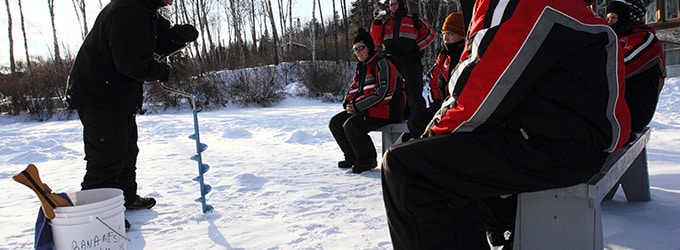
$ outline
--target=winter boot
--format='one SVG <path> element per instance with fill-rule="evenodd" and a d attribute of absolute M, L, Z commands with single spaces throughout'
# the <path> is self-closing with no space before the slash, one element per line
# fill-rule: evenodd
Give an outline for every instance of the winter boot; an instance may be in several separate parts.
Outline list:
<path fill-rule="evenodd" d="M 377 162 L 374 158 L 373 160 L 363 161 L 357 161 L 352 168 L 352 172 L 355 173 L 360 173 L 377 167 Z"/>
<path fill-rule="evenodd" d="M 354 165 L 354 161 L 352 160 L 343 160 L 338 162 L 338 167 L 343 169 L 350 168 Z"/>
<path fill-rule="evenodd" d="M 126 203 L 125 206 L 128 210 L 145 209 L 149 209 L 153 207 L 156 203 L 155 199 L 151 197 L 143 197 L 137 196 L 136 200 L 132 202 Z"/>

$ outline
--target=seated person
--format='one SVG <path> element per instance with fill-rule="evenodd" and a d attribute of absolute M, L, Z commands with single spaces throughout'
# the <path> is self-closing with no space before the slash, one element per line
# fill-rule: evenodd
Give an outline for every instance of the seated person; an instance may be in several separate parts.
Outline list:
<path fill-rule="evenodd" d="M 516 200 L 516 194 L 570 186 L 585 182 L 598 172 L 610 154 L 625 145 L 630 134 L 630 116 L 623 93 L 625 71 L 616 33 L 581 0 L 510 1 L 504 5 L 492 0 L 460 1 L 463 6 L 473 5 L 470 9 L 462 8 L 464 17 L 470 17 L 465 51 L 450 77 L 448 96 L 426 130 L 428 137 L 400 144 L 388 149 L 384 155 L 381 176 L 385 207 L 393 249 L 460 249 L 460 222 L 470 215 L 464 210 L 470 203 L 481 203 L 480 213 L 492 212 L 493 216 L 485 217 L 508 231 L 505 237 L 490 237 L 491 246 L 512 249 L 513 229 L 511 223 L 514 219 L 516 207 L 507 205 Z"/>
<path fill-rule="evenodd" d="M 410 116 L 408 120 L 408 128 L 411 136 L 415 138 L 420 138 L 428 124 L 436 112 L 440 107 L 443 100 L 448 94 L 448 82 L 451 71 L 459 61 L 464 48 L 465 27 L 464 27 L 462 14 L 460 12 L 450 13 L 445 20 L 441 33 L 444 45 L 441 50 L 433 67 L 424 77 L 425 82 L 423 92 L 424 97 L 426 101 L 426 109 L 420 111 Z"/>
<path fill-rule="evenodd" d="M 655 34 L 655 30 L 643 23 L 646 7 L 649 1 L 639 0 L 628 0 L 628 2 L 614 1 L 607 6 L 607 21 L 618 36 L 620 45 L 623 50 L 626 75 L 626 84 L 625 99 L 628 104 L 631 116 L 631 127 L 634 132 L 640 131 L 649 124 L 654 114 L 660 92 L 664 84 L 665 75 L 665 59 L 662 45 Z"/>
<path fill-rule="evenodd" d="M 343 105 L 344 110 L 332 117 L 329 123 L 329 128 L 344 155 L 345 160 L 338 162 L 338 168 L 351 168 L 353 173 L 359 173 L 377 167 L 377 156 L 375 147 L 369 135 L 370 131 L 376 130 L 390 123 L 401 122 L 406 97 L 403 89 L 404 85 L 402 78 L 392 63 L 381 56 L 376 50 L 372 39 L 369 33 L 360 27 L 359 32 L 354 41 L 352 50 L 358 61 L 353 83 L 344 100 Z"/>

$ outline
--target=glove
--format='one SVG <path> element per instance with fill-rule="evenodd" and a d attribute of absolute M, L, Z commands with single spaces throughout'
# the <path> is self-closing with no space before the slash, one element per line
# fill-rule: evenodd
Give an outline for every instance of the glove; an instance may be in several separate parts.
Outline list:
<path fill-rule="evenodd" d="M 170 32 L 170 40 L 178 43 L 185 44 L 189 42 L 195 41 L 198 37 L 198 32 L 195 28 L 195 27 L 189 24 L 183 24 L 181 25 L 176 25 L 171 28 L 169 32 Z"/>

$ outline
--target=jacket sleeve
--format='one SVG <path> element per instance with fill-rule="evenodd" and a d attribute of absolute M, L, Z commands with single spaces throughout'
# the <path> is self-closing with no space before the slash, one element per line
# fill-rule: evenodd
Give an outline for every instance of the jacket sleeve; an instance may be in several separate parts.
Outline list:
<path fill-rule="evenodd" d="M 421 23 L 420 27 L 421 27 L 418 31 L 418 35 L 417 44 L 420 50 L 422 50 L 426 47 L 428 46 L 435 40 L 436 34 L 432 26 L 422 15 L 418 15 L 417 20 L 413 20 Z"/>
<path fill-rule="evenodd" d="M 155 27 L 151 15 L 147 12 L 141 10 L 126 8 L 112 15 L 112 19 L 108 30 L 109 44 L 116 69 L 125 76 L 141 81 L 152 81 L 161 79 L 168 74 L 169 69 L 168 66 L 155 60 L 153 55 L 156 48 Z"/>
<path fill-rule="evenodd" d="M 428 74 L 430 78 L 429 84 L 431 93 L 434 100 L 442 100 L 446 94 L 441 92 L 439 85 L 441 81 L 444 81 L 448 78 L 445 76 L 447 73 L 444 67 L 448 57 L 444 52 L 440 52 L 432 68 Z"/>
<path fill-rule="evenodd" d="M 662 45 L 653 32 L 636 32 L 631 35 L 621 39 L 623 43 L 624 62 L 626 66 L 626 78 L 632 77 L 652 67 L 657 67 L 662 77 L 666 77 L 665 66 L 665 59 Z"/>
<path fill-rule="evenodd" d="M 375 45 L 376 46 L 381 46 L 383 43 L 384 28 L 383 21 L 381 20 L 376 20 L 372 23 L 370 33 L 372 38 Z"/>
<path fill-rule="evenodd" d="M 353 81 L 350 85 L 350 88 L 345 96 L 345 100 L 344 98 L 342 105 L 343 105 L 343 109 L 344 108 L 348 107 L 346 106 L 352 103 L 353 99 L 357 92 L 358 86 L 358 74 L 359 74 L 358 70 L 355 70 L 355 73 L 353 77 Z"/>
<path fill-rule="evenodd" d="M 364 95 L 358 98 L 354 105 L 357 111 L 365 111 L 379 104 L 385 100 L 390 89 L 390 86 L 394 86 L 396 81 L 395 77 L 390 77 L 391 73 L 391 69 L 389 64 L 386 59 L 382 58 L 375 62 L 372 62 L 378 64 L 374 67 L 369 65 L 367 70 L 373 70 L 371 78 L 375 79 L 367 79 L 364 88 Z"/>

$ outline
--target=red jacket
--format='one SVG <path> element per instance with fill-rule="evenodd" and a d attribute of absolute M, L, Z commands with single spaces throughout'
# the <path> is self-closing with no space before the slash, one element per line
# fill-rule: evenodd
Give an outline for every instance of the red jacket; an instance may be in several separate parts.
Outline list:
<path fill-rule="evenodd" d="M 630 27 L 626 29 L 625 34 L 621 34 L 619 41 L 624 53 L 624 60 L 626 68 L 626 98 L 631 114 L 632 130 L 639 131 L 649 124 L 655 111 L 659 95 L 664 84 L 665 74 L 665 59 L 662 44 L 655 35 L 655 30 L 645 24 Z"/>
<path fill-rule="evenodd" d="M 376 53 L 364 63 L 360 62 L 357 64 L 357 68 L 351 88 L 348 92 L 342 106 L 353 105 L 355 110 L 369 117 L 389 120 L 395 122 L 401 122 L 406 98 L 403 79 L 399 74 L 396 68 L 392 63 Z"/>
<path fill-rule="evenodd" d="M 376 20 L 372 25 L 370 33 L 376 46 L 385 45 L 385 53 L 391 54 L 396 56 L 406 64 L 413 60 L 419 59 L 422 55 L 422 50 L 434 41 L 436 34 L 430 23 L 423 17 L 419 15 L 415 16 L 411 13 L 407 13 L 401 14 L 397 13 L 395 18 L 390 18 L 383 24 L 382 20 Z M 397 23 L 399 28 L 395 30 Z"/>
<path fill-rule="evenodd" d="M 430 94 L 434 102 L 443 100 L 448 94 L 448 83 L 452 69 L 455 67 L 459 60 L 464 47 L 464 40 L 451 44 L 446 45 L 440 52 L 431 70 L 427 73 L 429 78 Z"/>
<path fill-rule="evenodd" d="M 431 130 L 435 134 L 477 131 L 498 127 L 519 128 L 529 138 L 546 138 L 576 142 L 604 152 L 613 152 L 627 142 L 630 132 L 630 116 L 624 97 L 625 83 L 624 79 L 623 56 L 617 45 L 617 37 L 604 20 L 597 16 L 582 0 L 540 1 L 505 1 L 477 0 L 469 28 L 469 35 L 462 59 L 453 72 L 449 84 L 450 97 L 444 102 Z"/>

